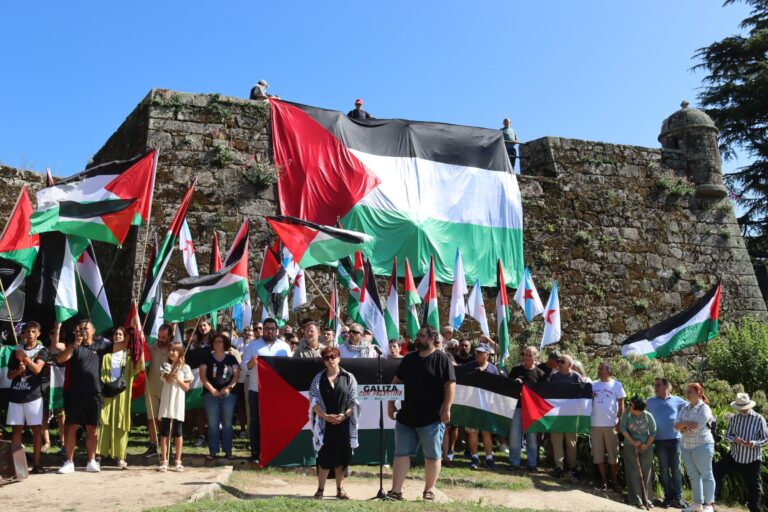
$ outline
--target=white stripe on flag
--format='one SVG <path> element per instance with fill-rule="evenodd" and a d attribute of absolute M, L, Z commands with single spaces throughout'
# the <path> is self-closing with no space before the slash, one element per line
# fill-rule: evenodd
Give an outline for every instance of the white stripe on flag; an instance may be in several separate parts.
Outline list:
<path fill-rule="evenodd" d="M 680 331 L 690 326 L 705 322 L 710 318 L 712 302 L 716 299 L 713 298 L 710 302 L 695 315 L 684 324 L 661 335 L 652 340 L 641 340 L 622 347 L 621 352 L 624 357 L 634 354 L 642 355 L 650 353 L 656 352 L 657 348 L 666 344 Z"/>
<path fill-rule="evenodd" d="M 544 400 L 554 408 L 545 414 L 548 416 L 585 416 L 590 417 L 592 408 L 592 399 L 585 398 L 577 399 L 554 399 L 548 398 Z"/>
<path fill-rule="evenodd" d="M 456 405 L 462 405 L 486 411 L 504 417 L 512 418 L 517 404 L 517 399 L 501 394 L 492 392 L 481 388 L 456 384 L 454 403 Z"/>

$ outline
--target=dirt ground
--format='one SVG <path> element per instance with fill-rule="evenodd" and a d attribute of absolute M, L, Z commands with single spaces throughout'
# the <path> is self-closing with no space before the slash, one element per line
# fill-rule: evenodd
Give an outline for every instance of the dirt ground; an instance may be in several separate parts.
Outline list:
<path fill-rule="evenodd" d="M 52 471 L 43 475 L 32 475 L 24 481 L 0 486 L 0 504 L 4 510 L 10 510 L 12 504 L 17 501 L 19 507 L 27 511 L 75 511 L 79 512 L 124 511 L 139 511 L 152 507 L 181 503 L 189 499 L 201 486 L 215 482 L 221 472 L 226 470 L 222 467 L 198 468 L 186 468 L 184 472 L 178 473 L 172 470 L 162 475 L 153 467 L 131 467 L 125 471 L 114 468 L 103 468 L 101 473 L 87 473 L 79 466 L 74 474 L 60 475 Z"/>

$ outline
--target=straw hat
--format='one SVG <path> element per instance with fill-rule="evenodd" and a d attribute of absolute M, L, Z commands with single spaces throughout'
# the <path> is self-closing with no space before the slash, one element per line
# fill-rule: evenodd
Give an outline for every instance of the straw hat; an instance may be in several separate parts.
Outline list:
<path fill-rule="evenodd" d="M 737 393 L 736 400 L 730 403 L 731 407 L 737 410 L 744 410 L 753 408 L 756 404 L 753 400 L 752 401 L 747 393 Z"/>

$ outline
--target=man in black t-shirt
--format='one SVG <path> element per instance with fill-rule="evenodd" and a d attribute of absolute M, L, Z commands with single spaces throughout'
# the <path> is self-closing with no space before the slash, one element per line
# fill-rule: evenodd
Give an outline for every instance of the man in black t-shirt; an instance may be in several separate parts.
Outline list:
<path fill-rule="evenodd" d="M 32 321 L 25 324 L 21 334 L 22 344 L 18 345 L 8 364 L 8 377 L 11 381 L 7 419 L 6 423 L 13 426 L 12 441 L 13 445 L 21 445 L 23 432 L 25 424 L 31 428 L 32 432 L 34 454 L 32 472 L 36 474 L 45 473 L 40 461 L 42 440 L 41 433 L 41 426 L 43 422 L 43 402 L 41 389 L 42 383 L 42 371 L 45 366 L 48 351 L 38 339 L 41 329 L 37 322 Z"/>
<path fill-rule="evenodd" d="M 74 472 L 73 458 L 76 444 L 76 433 L 79 426 L 83 426 L 86 431 L 86 445 L 88 460 L 86 472 L 99 472 L 100 468 L 95 459 L 99 424 L 102 402 L 100 373 L 102 355 L 126 348 L 127 340 L 118 345 L 102 338 L 95 340 L 95 329 L 91 321 L 82 321 L 76 326 L 74 343 L 66 346 L 60 339 L 60 323 L 56 327 L 56 334 L 52 337 L 51 346 L 60 351 L 56 361 L 60 364 L 67 363 L 64 391 L 64 406 L 66 422 L 65 444 L 67 459 L 57 473 L 65 474 Z"/>
<path fill-rule="evenodd" d="M 509 448 L 509 461 L 511 470 L 519 469 L 521 464 L 521 454 L 523 435 L 525 435 L 527 460 L 527 466 L 530 471 L 536 471 L 538 464 L 538 446 L 536 433 L 523 433 L 522 410 L 522 400 L 518 400 L 511 424 Z M 540 352 L 536 346 L 527 346 L 523 353 L 523 363 L 512 368 L 509 373 L 509 377 L 521 384 L 543 382 L 547 380 L 546 372 L 535 363 Z"/>
<path fill-rule="evenodd" d="M 454 399 L 456 378 L 454 368 L 445 353 L 434 348 L 438 333 L 432 327 L 422 327 L 418 332 L 415 343 L 416 351 L 409 353 L 402 359 L 392 383 L 405 385 L 405 397 L 398 412 L 393 401 L 388 403 L 388 414 L 395 422 L 395 448 L 393 466 L 393 481 L 392 488 L 387 494 L 387 498 L 393 500 L 402 500 L 402 486 L 410 465 L 410 457 L 416 455 L 416 447 L 421 443 L 425 461 L 425 483 L 423 498 L 428 501 L 434 501 L 434 489 L 440 472 L 443 437 L 445 426 L 450 420 L 450 410 Z"/>

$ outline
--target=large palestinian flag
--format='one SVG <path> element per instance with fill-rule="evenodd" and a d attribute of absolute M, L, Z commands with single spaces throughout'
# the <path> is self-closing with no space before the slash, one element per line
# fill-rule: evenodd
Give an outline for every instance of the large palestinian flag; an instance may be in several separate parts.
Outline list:
<path fill-rule="evenodd" d="M 481 128 L 395 119 L 363 122 L 351 120 L 339 112 L 271 99 L 274 161 L 284 171 L 278 184 L 281 213 L 320 224 L 333 225 L 340 218 L 346 228 L 374 236 L 370 261 L 376 275 L 389 275 L 391 262 L 396 255 L 403 264 L 407 256 L 417 275 L 425 274 L 431 255 L 435 256 L 436 280 L 452 283 L 455 246 L 472 247 L 473 251 L 464 260 L 466 275 L 474 281 L 478 277 L 483 285 L 495 285 L 495 262 L 502 259 L 509 286 L 516 287 L 523 272 L 523 247 L 521 195 L 508 158 L 501 131 Z"/>
<path fill-rule="evenodd" d="M 248 238 L 247 231 L 237 245 L 231 250 L 224 268 L 217 272 L 203 276 L 188 277 L 177 282 L 176 289 L 168 297 L 165 305 L 164 314 L 165 322 L 179 322 L 191 319 L 244 302 L 248 289 Z"/>
<path fill-rule="evenodd" d="M 37 193 L 37 209 L 31 218 L 31 234 L 55 231 L 121 246 L 131 226 L 148 222 L 154 184 L 157 153 L 154 149 L 146 154 L 129 160 L 105 163 L 84 171 L 45 188 Z"/>
<path fill-rule="evenodd" d="M 38 235 L 30 235 L 30 217 L 33 211 L 29 197 L 27 186 L 24 185 L 3 231 L 0 235 L 0 258 L 19 264 L 29 273 L 37 257 L 40 243 Z"/>
<path fill-rule="evenodd" d="M 451 412 L 451 424 L 464 426 L 484 431 L 489 431 L 502 436 L 507 436 L 510 431 L 512 416 L 517 412 L 516 407 L 521 391 L 521 385 L 505 376 L 491 374 L 479 371 L 468 371 L 463 365 L 455 368 L 457 380 L 455 397 Z"/>
<path fill-rule="evenodd" d="M 649 358 L 667 357 L 680 350 L 700 343 L 704 343 L 716 337 L 719 332 L 719 311 L 721 299 L 721 287 L 719 283 L 704 296 L 686 310 L 647 329 L 634 333 L 622 343 L 621 351 L 623 356 L 638 355 L 643 355 Z"/>
<path fill-rule="evenodd" d="M 525 384 L 521 390 L 523 430 L 527 432 L 541 432 L 590 433 L 590 421 L 593 395 L 591 383 L 579 384 L 542 382 Z"/>

